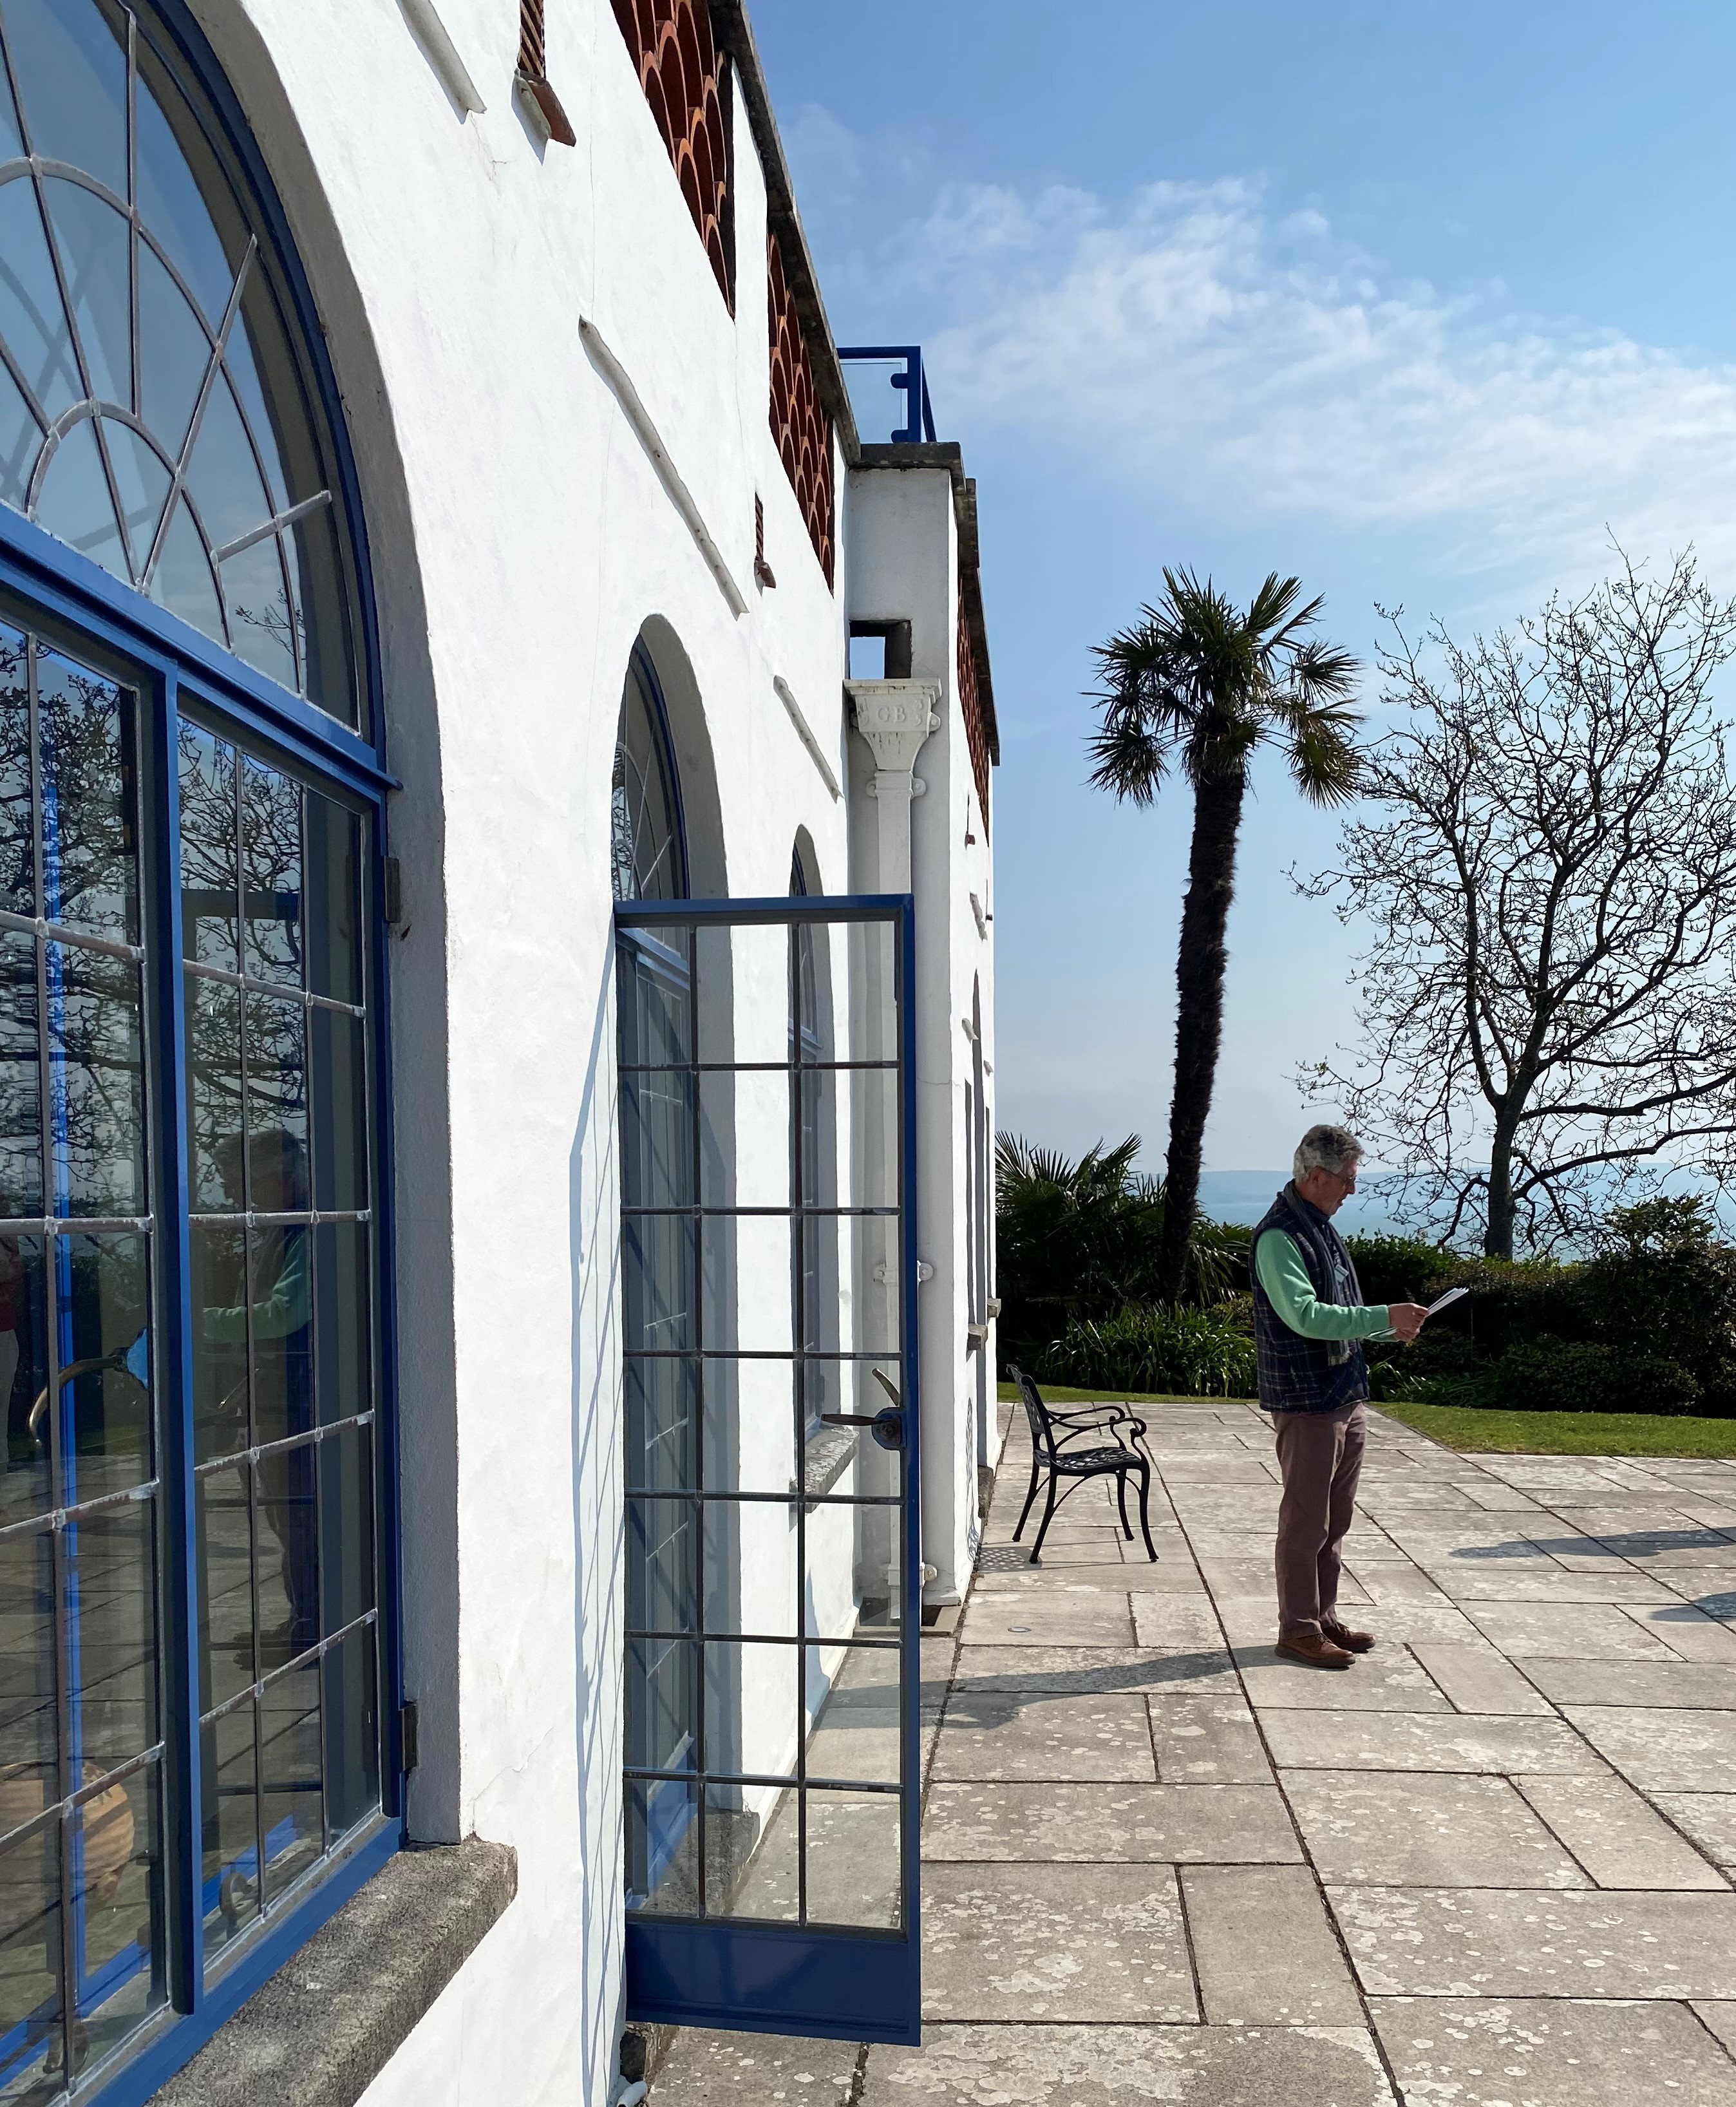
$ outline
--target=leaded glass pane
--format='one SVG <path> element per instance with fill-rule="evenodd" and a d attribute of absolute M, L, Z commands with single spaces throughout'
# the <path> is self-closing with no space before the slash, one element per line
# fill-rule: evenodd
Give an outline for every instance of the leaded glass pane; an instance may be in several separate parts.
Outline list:
<path fill-rule="evenodd" d="M 678 797 L 662 701 L 642 646 L 633 655 L 626 683 L 616 756 L 612 792 L 612 854 L 614 890 L 617 899 L 684 897 L 687 888 L 684 845 L 681 838 Z"/>
<path fill-rule="evenodd" d="M 303 1872 L 379 1807 L 374 1226 L 370 1202 L 367 994 L 361 887 L 369 844 L 365 821 L 274 764 L 189 722 L 180 742 L 183 970 L 188 1029 L 196 1539 L 200 1592 L 200 1686 L 207 1757 L 204 1864 L 207 1972 L 262 1914 L 269 1917 Z"/>
<path fill-rule="evenodd" d="M 0 1833 L 37 1825 L 8 1854 L 4 1912 L 30 1916 L 58 1942 L 40 1979 L 29 1976 L 36 1930 L 6 1921 L 3 1997 L 29 1977 L 41 1992 L 7 2041 L 14 2073 L 37 2056 L 54 2086 L 92 2068 L 164 2001 L 159 1635 L 161 1527 L 148 1074 L 144 1053 L 136 741 L 138 696 L 130 686 L 19 628 L 0 629 L 0 898 L 12 911 L 40 903 L 44 923 L 0 931 L 0 1598 L 7 1607 L 0 1689 Z M 70 1967 L 76 2008 L 61 2011 L 53 1983 Z"/>
<path fill-rule="evenodd" d="M 101 0 L 7 0 L 0 24 L 0 497 L 282 684 L 354 725 L 359 712 L 346 556 L 334 505 L 332 439 L 312 404 L 304 351 L 289 325 L 277 267 L 214 141 L 220 135 L 179 84 L 150 14 Z M 187 495 L 165 519 L 163 506 L 177 475 Z M 70 411 L 76 420 L 51 438 L 48 426 Z"/>

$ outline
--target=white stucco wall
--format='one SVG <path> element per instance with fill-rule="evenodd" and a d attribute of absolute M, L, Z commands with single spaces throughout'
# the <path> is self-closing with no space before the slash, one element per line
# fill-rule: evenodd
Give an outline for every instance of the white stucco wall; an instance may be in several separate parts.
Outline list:
<path fill-rule="evenodd" d="M 646 633 L 669 698 L 696 841 L 696 891 L 783 894 L 798 829 L 810 839 L 822 890 L 852 884 L 851 834 L 872 832 L 841 702 L 848 613 L 911 614 L 918 669 L 944 682 L 943 721 L 918 766 L 930 788 L 913 815 L 919 917 L 921 1250 L 936 1273 L 922 1293 L 926 1530 L 942 1597 L 967 1579 L 974 1534 L 976 1368 L 965 1354 L 963 1092 L 973 977 L 992 1019 L 992 977 L 968 894 L 991 907 L 986 834 L 964 847 L 970 770 L 953 685 L 957 542 L 945 473 L 839 474 L 838 591 L 828 590 L 767 427 L 764 186 L 739 96 L 735 105 L 737 313 L 720 298 L 605 0 L 566 0 L 549 11 L 549 70 L 580 138 L 576 151 L 542 143 L 509 89 L 518 25 L 511 0 L 438 0 L 443 19 L 490 106 L 480 117 L 457 111 L 395 5 L 313 8 L 304 0 L 193 0 L 279 183 L 325 324 L 361 466 L 382 627 L 390 763 L 405 783 L 390 816 L 406 907 L 393 977 L 407 1691 L 419 1702 L 421 1762 L 410 1788 L 412 1832 L 433 1840 L 476 1832 L 517 1847 L 519 1897 L 368 2095 L 369 2104 L 608 2100 L 621 2021 L 621 1413 L 609 785 L 622 681 L 634 640 Z M 626 371 L 748 605 L 738 619 L 578 329 L 584 318 Z M 787 682 L 849 795 L 833 800 L 774 690 Z M 756 494 L 777 588 L 759 592 L 751 577 Z"/>

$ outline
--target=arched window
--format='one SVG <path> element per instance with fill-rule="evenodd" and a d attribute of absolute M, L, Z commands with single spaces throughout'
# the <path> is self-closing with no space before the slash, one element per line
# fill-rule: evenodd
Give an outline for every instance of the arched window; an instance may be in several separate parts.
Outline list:
<path fill-rule="evenodd" d="M 612 815 L 612 857 L 614 896 L 618 899 L 684 898 L 688 892 L 687 859 L 678 781 L 670 743 L 666 708 L 648 653 L 639 644 L 632 654 L 625 686 L 614 766 Z"/>
<path fill-rule="evenodd" d="M 335 450 L 313 387 L 275 245 L 264 237 L 214 119 L 174 62 L 174 47 L 149 14 L 105 0 L 7 0 L 0 32 L 0 498 L 268 676 L 353 726 L 360 717 L 343 506 L 336 501 Z"/>
<path fill-rule="evenodd" d="M 0 0 L 0 2097 L 144 2097 L 404 1842 L 384 1196 L 391 1189 L 377 1095 L 385 951 L 377 888 L 386 783 L 371 741 L 365 548 L 323 348 L 277 202 L 228 88 L 181 0 Z"/>

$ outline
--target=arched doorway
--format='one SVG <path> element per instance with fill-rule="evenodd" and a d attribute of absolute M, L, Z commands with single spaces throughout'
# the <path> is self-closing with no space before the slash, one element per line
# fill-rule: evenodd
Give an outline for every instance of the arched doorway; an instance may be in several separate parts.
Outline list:
<path fill-rule="evenodd" d="M 916 1849 L 917 1617 L 913 1248 L 908 1213 L 913 1036 L 904 1029 L 912 928 L 908 903 L 824 899 L 797 842 L 783 899 L 689 899 L 676 888 L 684 793 L 656 669 L 640 645 L 627 675 L 615 771 L 626 1597 L 624 1795 L 628 2008 L 635 2019 L 913 2039 L 918 2023 Z"/>

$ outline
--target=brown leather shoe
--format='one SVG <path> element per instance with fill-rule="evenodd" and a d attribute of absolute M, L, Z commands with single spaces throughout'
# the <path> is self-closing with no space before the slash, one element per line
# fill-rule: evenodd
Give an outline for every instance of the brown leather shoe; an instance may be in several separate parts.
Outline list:
<path fill-rule="evenodd" d="M 1370 1651 L 1375 1644 L 1375 1636 L 1370 1633 L 1347 1629 L 1336 1618 L 1322 1616 L 1321 1622 L 1322 1633 L 1337 1647 L 1359 1654 Z"/>
<path fill-rule="evenodd" d="M 1278 1638 L 1275 1649 L 1277 1653 L 1317 1668 L 1339 1669 L 1347 1669 L 1352 1664 L 1352 1654 L 1324 1635 L 1309 1633 Z"/>

